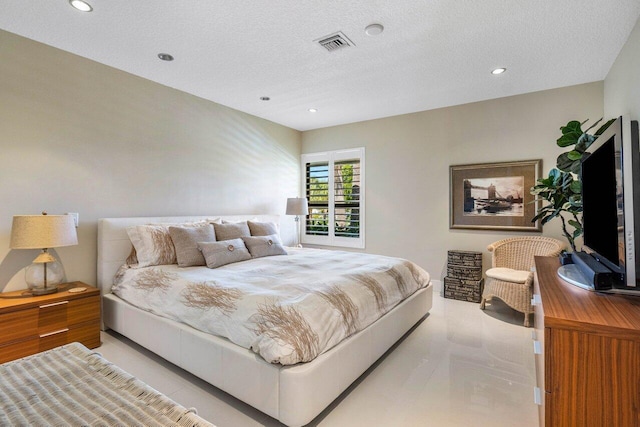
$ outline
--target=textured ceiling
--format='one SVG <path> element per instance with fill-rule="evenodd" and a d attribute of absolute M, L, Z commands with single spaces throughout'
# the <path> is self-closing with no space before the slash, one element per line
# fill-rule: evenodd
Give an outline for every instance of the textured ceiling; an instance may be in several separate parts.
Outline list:
<path fill-rule="evenodd" d="M 319 1 L 193 0 L 186 2 L 162 0 L 88 0 L 95 10 L 87 14 L 71 8 L 67 0 L 0 0 L 0 28 L 230 107 L 294 128 L 305 130 L 443 107 L 604 79 L 640 14 L 640 0 L 381 0 Z M 341 30 L 356 45 L 329 53 L 313 41 Z M 378 36 L 367 36 L 363 28 L 372 23 L 382 23 L 386 30 Z M 161 62 L 156 55 L 162 51 L 174 55 L 174 62 Z M 509 70 L 498 77 L 489 73 L 499 66 Z M 261 95 L 272 98 L 268 103 L 260 100 Z M 318 113 L 309 113 L 308 108 L 318 108 Z"/>

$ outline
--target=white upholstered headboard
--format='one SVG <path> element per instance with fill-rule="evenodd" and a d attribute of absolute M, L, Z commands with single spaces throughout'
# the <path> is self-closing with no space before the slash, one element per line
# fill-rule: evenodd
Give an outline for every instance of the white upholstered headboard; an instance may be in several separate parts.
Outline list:
<path fill-rule="evenodd" d="M 123 265 L 131 250 L 132 246 L 126 230 L 129 226 L 153 223 L 182 223 L 217 218 L 229 221 L 253 220 L 263 222 L 274 222 L 280 225 L 280 215 L 208 215 L 206 216 L 160 217 L 103 218 L 98 220 L 97 271 L 97 284 L 103 294 L 110 293 L 114 277 L 119 267 Z M 286 242 L 286 235 L 282 238 Z"/>

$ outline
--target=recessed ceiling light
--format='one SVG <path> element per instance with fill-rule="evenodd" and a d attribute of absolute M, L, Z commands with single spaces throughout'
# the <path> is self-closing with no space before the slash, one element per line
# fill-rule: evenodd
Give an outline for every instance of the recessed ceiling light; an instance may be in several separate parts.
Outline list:
<path fill-rule="evenodd" d="M 80 11 L 85 12 L 89 12 L 93 10 L 91 6 L 91 5 L 84 1 L 80 0 L 69 0 L 69 3 L 75 8 Z"/>
<path fill-rule="evenodd" d="M 373 36 L 381 34 L 383 32 L 384 28 L 382 24 L 374 23 L 375 24 L 371 24 L 366 27 L 365 28 L 365 33 L 370 36 Z"/>
<path fill-rule="evenodd" d="M 271 98 L 267 96 L 263 96 L 259 98 L 260 100 L 265 101 L 269 101 L 270 99 Z"/>
<path fill-rule="evenodd" d="M 156 56 L 158 56 L 158 58 L 164 61 L 173 61 L 174 59 L 175 58 L 171 55 L 166 53 L 160 53 Z"/>
<path fill-rule="evenodd" d="M 318 110 L 315 108 L 309 108 L 308 111 L 312 113 L 316 113 Z"/>
<path fill-rule="evenodd" d="M 493 70 L 490 72 L 494 75 L 498 75 L 503 73 L 508 69 L 504 68 L 497 68 Z"/>

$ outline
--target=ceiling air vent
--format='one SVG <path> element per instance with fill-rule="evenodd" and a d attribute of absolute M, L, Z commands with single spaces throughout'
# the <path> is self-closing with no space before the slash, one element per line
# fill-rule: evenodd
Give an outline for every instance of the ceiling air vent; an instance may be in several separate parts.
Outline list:
<path fill-rule="evenodd" d="M 350 40 L 341 32 L 338 32 L 321 38 L 315 41 L 320 45 L 331 52 L 339 49 L 351 46 L 355 46 L 355 44 Z"/>

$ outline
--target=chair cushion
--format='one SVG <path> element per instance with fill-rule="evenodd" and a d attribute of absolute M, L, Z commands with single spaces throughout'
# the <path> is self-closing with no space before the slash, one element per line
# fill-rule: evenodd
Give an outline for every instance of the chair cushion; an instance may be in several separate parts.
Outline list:
<path fill-rule="evenodd" d="M 533 274 L 532 272 L 520 270 L 516 270 L 508 268 L 498 267 L 500 268 L 491 268 L 486 271 L 486 277 L 492 278 L 503 281 L 515 283 L 526 283 Z"/>

